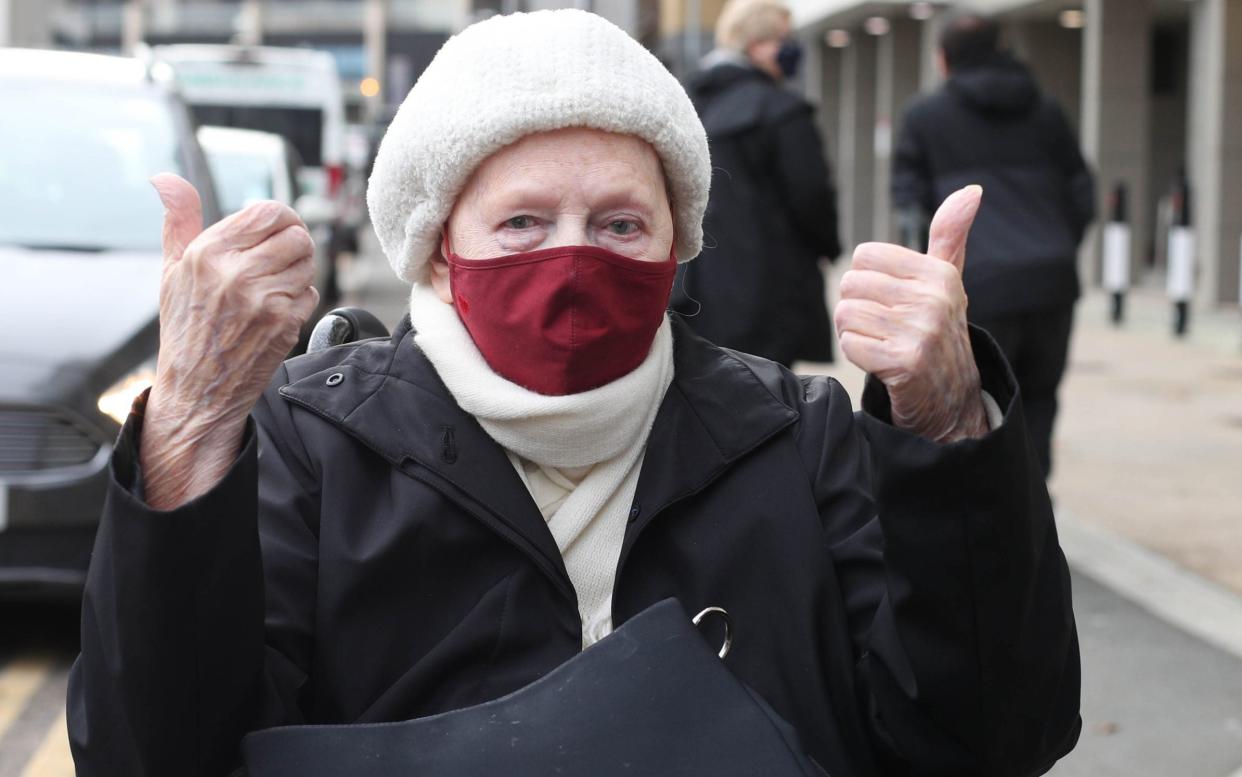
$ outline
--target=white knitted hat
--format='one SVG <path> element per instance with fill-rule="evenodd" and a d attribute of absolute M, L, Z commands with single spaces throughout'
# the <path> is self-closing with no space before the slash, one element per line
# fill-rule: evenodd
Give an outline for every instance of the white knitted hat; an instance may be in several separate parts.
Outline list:
<path fill-rule="evenodd" d="M 676 255 L 681 262 L 695 257 L 702 248 L 702 220 L 707 201 L 711 172 L 706 133 L 684 89 L 651 53 L 615 25 L 592 13 L 570 9 L 498 16 L 473 24 L 446 42 L 406 97 L 381 142 L 367 192 L 369 211 L 381 245 L 398 276 L 410 282 L 426 281 L 429 257 L 439 250 L 441 230 L 469 176 L 487 156 L 529 134 L 569 127 L 585 127 L 636 136 L 652 144 L 662 162 L 675 215 Z"/>

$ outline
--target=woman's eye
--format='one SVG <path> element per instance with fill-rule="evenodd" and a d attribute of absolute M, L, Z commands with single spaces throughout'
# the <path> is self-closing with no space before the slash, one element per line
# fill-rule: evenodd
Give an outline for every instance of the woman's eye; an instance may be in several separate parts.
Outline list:
<path fill-rule="evenodd" d="M 505 226 L 514 229 L 523 230 L 532 228 L 536 225 L 536 221 L 533 217 L 526 215 L 520 215 L 509 219 L 505 222 Z"/>
<path fill-rule="evenodd" d="M 608 230 L 617 235 L 626 236 L 634 233 L 638 228 L 637 224 L 633 221 L 619 220 L 608 223 Z"/>

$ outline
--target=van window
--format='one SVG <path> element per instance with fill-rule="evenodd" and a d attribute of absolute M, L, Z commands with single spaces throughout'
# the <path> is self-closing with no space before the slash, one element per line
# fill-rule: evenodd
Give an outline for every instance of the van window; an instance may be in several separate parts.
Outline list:
<path fill-rule="evenodd" d="M 217 195 L 223 212 L 227 214 L 240 210 L 252 202 L 269 199 L 274 197 L 271 160 L 264 154 L 238 151 L 213 150 L 207 147 L 206 152 L 209 165 L 216 187 Z"/>
<path fill-rule="evenodd" d="M 323 110 L 313 108 L 293 108 L 211 105 L 191 105 L 196 121 L 201 125 L 223 126 L 264 131 L 282 135 L 294 146 L 306 166 L 322 167 Z"/>

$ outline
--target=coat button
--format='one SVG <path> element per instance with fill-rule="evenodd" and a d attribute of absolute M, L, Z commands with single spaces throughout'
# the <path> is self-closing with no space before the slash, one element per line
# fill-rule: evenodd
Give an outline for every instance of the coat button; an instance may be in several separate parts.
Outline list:
<path fill-rule="evenodd" d="M 629 522 L 634 522 L 639 516 L 641 511 L 639 505 L 634 505 L 629 512 Z"/>
<path fill-rule="evenodd" d="M 338 372 L 330 375 L 325 382 L 328 387 L 335 387 L 344 381 L 344 375 Z"/>

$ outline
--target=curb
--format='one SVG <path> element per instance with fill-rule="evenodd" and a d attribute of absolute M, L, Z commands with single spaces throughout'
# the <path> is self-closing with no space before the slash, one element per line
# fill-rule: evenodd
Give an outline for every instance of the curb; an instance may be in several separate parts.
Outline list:
<path fill-rule="evenodd" d="M 1237 658 L 1242 659 L 1242 597 L 1185 569 L 1166 558 L 1128 539 L 1103 529 L 1083 523 L 1064 510 L 1057 510 L 1056 519 L 1061 546 L 1071 567 L 1137 604 L 1163 620 Z M 1241 767 L 1229 777 L 1242 777 Z"/>

